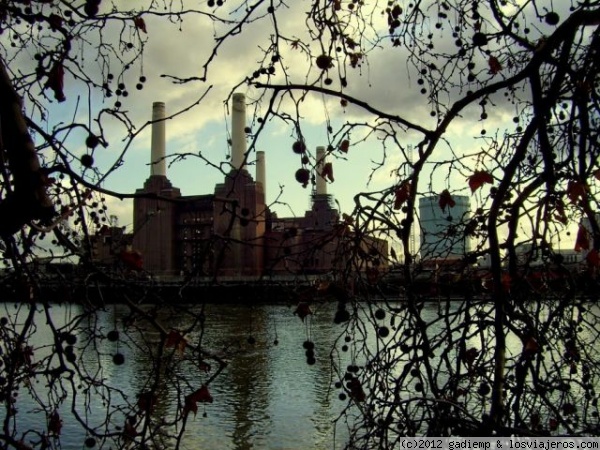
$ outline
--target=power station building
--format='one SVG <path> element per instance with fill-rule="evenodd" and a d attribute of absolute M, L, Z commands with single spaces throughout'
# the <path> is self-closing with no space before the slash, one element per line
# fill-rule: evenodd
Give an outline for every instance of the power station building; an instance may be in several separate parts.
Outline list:
<path fill-rule="evenodd" d="M 451 208 L 448 204 L 443 210 L 439 203 L 440 196 L 436 195 L 419 198 L 420 235 L 421 239 L 420 256 L 422 262 L 450 261 L 463 258 L 471 249 L 469 236 L 464 232 L 465 224 L 469 222 L 470 217 L 470 200 L 468 196 L 456 195 L 452 197 L 455 203 Z"/>
<path fill-rule="evenodd" d="M 266 178 L 265 155 L 261 150 L 256 152 L 254 178 L 248 169 L 245 95 L 234 93 L 232 108 L 232 167 L 222 183 L 216 185 L 212 194 L 184 196 L 167 178 L 165 156 L 165 104 L 159 102 L 153 103 L 150 174 L 134 200 L 132 249 L 141 253 L 144 269 L 160 276 L 180 276 L 186 274 L 202 276 L 257 277 L 284 274 L 316 274 L 345 269 L 354 254 L 368 255 L 353 269 L 364 270 L 374 266 L 387 264 L 387 241 L 369 237 L 358 239 L 341 220 L 332 198 L 327 192 L 327 182 L 321 173 L 326 161 L 325 147 L 317 147 L 311 207 L 302 218 L 280 218 L 270 210 L 265 200 Z"/>

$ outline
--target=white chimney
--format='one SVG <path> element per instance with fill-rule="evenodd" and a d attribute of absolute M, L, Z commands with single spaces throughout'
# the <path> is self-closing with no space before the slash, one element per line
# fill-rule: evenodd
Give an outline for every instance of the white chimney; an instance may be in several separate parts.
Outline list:
<path fill-rule="evenodd" d="M 265 193 L 265 201 L 266 199 L 266 177 L 265 158 L 264 151 L 257 151 L 256 156 L 257 156 L 256 163 L 256 181 L 262 184 L 264 195 Z"/>
<path fill-rule="evenodd" d="M 165 143 L 165 104 L 162 102 L 153 102 L 152 119 L 151 156 L 151 175 L 166 176 Z"/>
<path fill-rule="evenodd" d="M 247 149 L 246 146 L 246 134 L 245 130 L 246 126 L 246 104 L 245 95 L 240 93 L 234 93 L 232 100 L 232 164 L 235 169 L 239 170 L 244 169 L 245 154 Z"/>
<path fill-rule="evenodd" d="M 327 195 L 327 182 L 321 174 L 326 161 L 325 162 L 326 156 L 325 147 L 319 146 L 316 150 L 316 156 L 317 160 L 316 169 L 316 195 Z"/>

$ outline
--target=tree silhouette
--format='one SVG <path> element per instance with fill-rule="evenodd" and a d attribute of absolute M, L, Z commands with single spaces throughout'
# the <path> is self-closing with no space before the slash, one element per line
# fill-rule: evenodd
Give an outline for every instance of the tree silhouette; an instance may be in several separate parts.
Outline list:
<path fill-rule="evenodd" d="M 333 183 L 336 159 L 351 161 L 359 151 L 369 152 L 373 165 L 369 185 L 354 192 L 354 209 L 336 229 L 350 237 L 344 243 L 345 266 L 336 268 L 335 280 L 301 295 L 300 299 L 321 293 L 339 303 L 332 325 L 340 330 L 340 345 L 331 349 L 341 397 L 361 413 L 348 446 L 354 448 L 391 447 L 404 435 L 598 434 L 597 386 L 599 377 L 597 299 L 600 235 L 598 219 L 598 33 L 600 2 L 536 0 L 310 1 L 303 2 L 210 0 L 192 9 L 169 2 L 152 2 L 143 10 L 134 10 L 123 1 L 1 1 L 0 6 L 0 111 L 2 170 L 0 190 L 0 233 L 8 268 L 1 284 L 25 311 L 23 320 L 7 318 L 1 322 L 3 438 L 6 446 L 35 445 L 43 449 L 49 435 L 58 435 L 68 413 L 93 441 L 119 438 L 124 445 L 157 445 L 160 436 L 180 444 L 189 415 L 211 399 L 209 383 L 225 369 L 225 361 L 203 348 L 204 310 L 171 305 L 141 306 L 158 293 L 128 279 L 125 260 L 120 271 L 110 271 L 93 262 L 92 235 L 106 220 L 105 198 L 136 196 L 107 190 L 102 182 L 119 168 L 141 130 L 127 111 L 133 72 L 137 89 L 145 88 L 144 48 L 154 36 L 148 23 L 179 26 L 183 43 L 186 22 L 213 30 L 212 40 L 189 67 L 164 67 L 161 76 L 176 89 L 201 86 L 202 93 L 170 117 L 204 105 L 219 75 L 213 73 L 223 54 L 245 37 L 256 46 L 248 50 L 255 66 L 238 66 L 221 91 L 226 104 L 236 90 L 248 92 L 256 123 L 246 155 L 248 159 L 268 127 L 280 123 L 291 130 L 300 167 L 289 167 L 303 186 L 311 183 L 309 172 L 321 163 L 297 147 L 311 148 L 307 119 L 317 114 L 327 134 L 329 163 L 320 170 Z M 54 235 L 50 257 L 75 257 L 86 274 L 86 287 L 118 286 L 128 310 L 120 333 L 94 322 L 96 310 L 106 306 L 77 291 L 63 271 L 62 288 L 81 304 L 82 313 L 60 325 L 42 291 L 45 273 L 35 265 L 44 236 Z M 134 402 L 98 374 L 107 356 L 117 365 L 129 362 L 122 352 L 105 353 L 97 344 L 107 341 L 146 347 L 153 363 Z M 430 259 L 416 242 L 428 232 L 418 201 L 433 196 L 449 225 L 437 230 L 442 250 L 451 242 L 470 242 L 459 255 L 453 250 Z M 30 388 L 47 419 L 46 429 L 18 429 L 14 393 L 37 377 L 44 378 L 45 391 Z M 94 425 L 76 404 L 62 411 L 62 391 L 76 397 L 80 382 L 88 405 L 96 394 L 107 399 L 106 419 Z M 178 385 L 177 410 L 167 422 L 154 419 L 164 385 Z M 115 122 L 124 136 L 116 161 L 103 168 L 96 166 L 96 152 L 108 146 Z M 388 262 L 397 269 L 386 274 L 378 251 L 367 248 L 371 238 L 386 238 L 394 250 Z M 211 360 L 215 369 L 201 382 L 178 375 L 174 367 L 193 367 L 196 375 Z M 48 114 L 63 101 L 73 105 L 74 117 L 47 124 Z M 186 317 L 184 329 L 167 329 L 160 320 L 164 310 Z M 454 217 L 460 195 L 469 197 L 472 213 Z M 358 364 L 339 367 L 336 353 L 351 350 Z M 52 339 L 42 345 L 33 343 L 43 320 Z M 433 299 L 439 302 L 437 315 L 426 315 L 423 306 Z M 568 264 L 564 245 L 577 251 L 578 264 Z M 226 167 L 199 156 L 225 175 Z"/>

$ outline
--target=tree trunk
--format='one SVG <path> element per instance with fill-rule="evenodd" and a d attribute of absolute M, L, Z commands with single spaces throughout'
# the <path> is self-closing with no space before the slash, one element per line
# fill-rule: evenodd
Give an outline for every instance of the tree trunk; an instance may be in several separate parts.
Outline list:
<path fill-rule="evenodd" d="M 5 180 L 4 186 L 9 186 L 9 177 L 12 177 L 12 191 L 4 192 L 4 198 L 0 199 L 0 236 L 7 237 L 15 233 L 30 221 L 35 219 L 46 221 L 54 214 L 53 205 L 46 191 L 46 178 L 41 169 L 34 143 L 29 133 L 22 111 L 22 102 L 12 85 L 4 62 L 0 57 L 0 96 L 3 100 L 0 104 L 0 162 Z"/>

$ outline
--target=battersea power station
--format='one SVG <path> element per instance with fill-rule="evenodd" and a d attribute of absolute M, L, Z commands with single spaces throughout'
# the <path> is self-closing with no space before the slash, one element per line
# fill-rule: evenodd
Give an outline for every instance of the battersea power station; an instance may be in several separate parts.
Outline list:
<path fill-rule="evenodd" d="M 269 208 L 265 201 L 266 179 L 265 154 L 261 150 L 256 152 L 254 177 L 248 169 L 245 95 L 233 94 L 231 125 L 232 168 L 221 183 L 216 185 L 212 194 L 184 196 L 169 180 L 166 173 L 165 104 L 158 102 L 153 104 L 150 175 L 134 200 L 133 234 L 129 241 L 134 251 L 142 255 L 143 269 L 160 276 L 179 276 L 186 275 L 255 278 L 266 276 L 300 274 L 322 274 L 337 270 L 366 270 L 374 266 L 385 266 L 387 259 L 387 242 L 373 237 L 357 238 L 340 218 L 339 213 L 335 208 L 332 196 L 327 193 L 327 182 L 322 171 L 326 164 L 326 152 L 324 147 L 317 147 L 315 170 L 312 176 L 311 208 L 303 217 L 279 218 Z M 96 253 L 103 253 L 108 257 L 105 244 L 103 251 L 96 245 Z"/>

